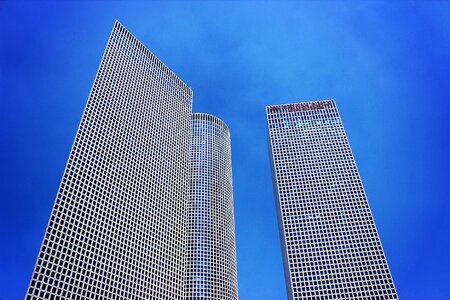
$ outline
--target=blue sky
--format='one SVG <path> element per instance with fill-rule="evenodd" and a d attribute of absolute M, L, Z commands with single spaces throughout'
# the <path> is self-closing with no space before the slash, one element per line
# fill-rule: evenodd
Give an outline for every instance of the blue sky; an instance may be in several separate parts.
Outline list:
<path fill-rule="evenodd" d="M 294 2 L 240 1 L 157 2 L 93 1 L 89 2 L 71 1 L 0 1 L 0 296 L 4 299 L 23 299 L 75 133 L 113 23 L 116 18 L 194 90 L 194 111 L 211 113 L 223 119 L 231 128 L 232 144 L 239 292 L 241 299 L 286 299 L 281 257 L 267 151 L 267 137 L 264 106 L 269 105 L 331 98 L 336 100 L 355 156 L 400 299 L 450 299 L 450 194 L 449 190 L 450 148 L 449 100 L 450 48 L 450 1 L 298 1 Z"/>

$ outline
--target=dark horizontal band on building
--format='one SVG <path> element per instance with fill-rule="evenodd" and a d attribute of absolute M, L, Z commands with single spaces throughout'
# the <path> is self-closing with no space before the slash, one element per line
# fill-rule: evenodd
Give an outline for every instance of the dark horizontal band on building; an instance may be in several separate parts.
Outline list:
<path fill-rule="evenodd" d="M 315 110 L 335 107 L 334 105 L 334 101 L 332 100 L 322 100 L 324 101 L 310 102 L 300 103 L 281 105 L 268 106 L 267 108 L 268 112 L 272 113 L 283 112 L 304 111 L 311 110 Z"/>

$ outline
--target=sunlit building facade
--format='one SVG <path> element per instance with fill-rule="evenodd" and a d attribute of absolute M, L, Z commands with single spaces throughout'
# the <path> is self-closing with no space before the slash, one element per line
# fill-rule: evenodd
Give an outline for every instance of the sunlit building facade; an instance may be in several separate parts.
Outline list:
<path fill-rule="evenodd" d="M 227 125 L 221 120 L 209 114 L 193 113 L 192 129 L 191 171 L 190 186 L 190 193 L 187 206 L 186 265 L 185 292 L 186 299 L 238 299 L 236 261 L 236 257 L 231 160 L 230 133 Z"/>
<path fill-rule="evenodd" d="M 315 300 L 348 299 L 398 299 L 397 295 L 353 155 L 336 105 L 333 100 L 270 106 L 266 107 L 269 136 L 269 145 L 271 166 L 287 291 L 289 299 Z"/>
<path fill-rule="evenodd" d="M 117 21 L 109 39 L 80 123 L 68 160 L 25 299 L 184 299 L 186 205 L 190 172 L 192 99 L 192 91 L 171 71 Z"/>

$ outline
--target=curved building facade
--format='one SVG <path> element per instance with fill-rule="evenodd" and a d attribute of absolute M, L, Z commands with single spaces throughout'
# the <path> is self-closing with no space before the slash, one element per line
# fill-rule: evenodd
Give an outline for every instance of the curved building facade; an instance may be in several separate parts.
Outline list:
<path fill-rule="evenodd" d="M 222 120 L 208 114 L 198 113 L 193 115 L 192 126 L 192 141 L 191 164 L 190 193 L 187 205 L 186 267 L 185 290 L 186 299 L 238 299 L 237 282 L 235 237 L 232 180 L 230 133 L 228 127 Z"/>

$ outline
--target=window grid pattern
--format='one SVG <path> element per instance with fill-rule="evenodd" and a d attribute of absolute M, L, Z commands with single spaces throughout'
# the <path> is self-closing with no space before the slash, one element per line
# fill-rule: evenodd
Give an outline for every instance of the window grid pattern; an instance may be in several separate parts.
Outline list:
<path fill-rule="evenodd" d="M 357 168 L 334 100 L 321 101 L 266 107 L 273 178 L 287 287 L 289 299 L 325 300 L 330 299 L 398 299 L 397 295 L 369 206 Z"/>
<path fill-rule="evenodd" d="M 25 299 L 183 299 L 183 280 L 184 264 L 185 210 L 189 171 L 192 91 L 182 82 L 117 21 L 113 28 L 74 141 Z"/>
<path fill-rule="evenodd" d="M 236 257 L 232 180 L 230 136 L 229 130 L 224 122 L 213 116 L 206 114 L 194 114 L 192 124 L 192 141 L 191 164 L 190 194 L 187 207 L 186 267 L 185 294 L 186 299 L 238 299 L 237 284 Z"/>

